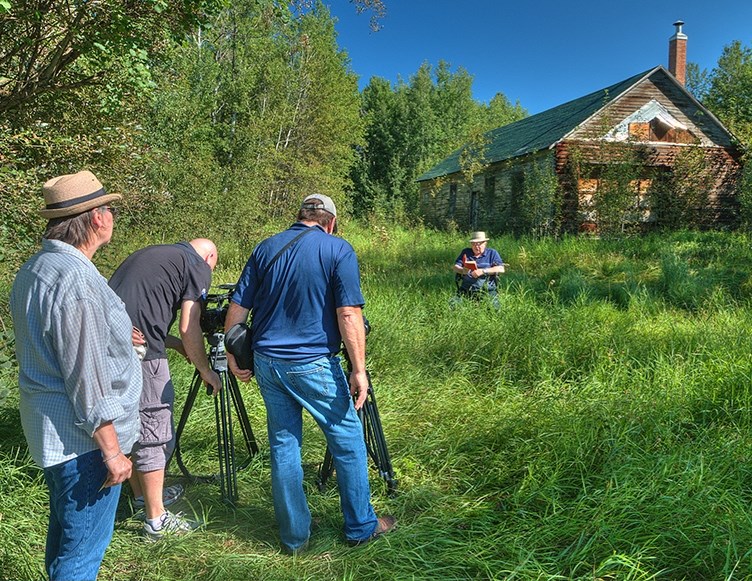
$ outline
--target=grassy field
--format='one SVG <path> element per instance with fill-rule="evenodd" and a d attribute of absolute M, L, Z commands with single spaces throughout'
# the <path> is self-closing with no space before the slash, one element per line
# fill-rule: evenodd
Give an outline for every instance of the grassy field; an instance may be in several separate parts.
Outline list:
<path fill-rule="evenodd" d="M 344 544 L 335 485 L 320 493 L 314 482 L 324 451 L 323 440 L 312 421 L 307 423 L 304 455 L 310 503 L 316 522 L 310 553 L 293 558 L 280 553 L 271 503 L 264 409 L 253 381 L 241 389 L 261 451 L 238 476 L 240 501 L 234 511 L 222 503 L 214 483 L 190 483 L 178 508 L 206 519 L 204 531 L 150 545 L 140 537 L 140 522 L 131 516 L 126 498 L 99 578 L 106 580 L 471 579 L 743 579 L 752 577 L 752 357 L 752 252 L 747 235 L 723 233 L 680 233 L 619 241 L 575 239 L 533 241 L 504 238 L 490 242 L 508 263 L 498 312 L 480 303 L 448 307 L 454 287 L 451 265 L 466 236 L 349 224 L 342 233 L 359 251 L 369 322 L 368 361 L 399 486 L 398 495 L 389 498 L 375 471 L 371 475 L 376 512 L 398 516 L 398 530 L 373 544 L 352 550 Z M 15 378 L 7 369 L 1 376 L 10 395 L 0 409 L 0 580 L 41 579 L 47 510 L 45 485 L 28 458 L 19 424 Z M 212 401 L 201 394 L 183 437 L 196 471 L 214 471 L 216 456 Z M 234 282 L 245 260 L 244 251 L 219 241 L 223 259 L 214 282 Z M 177 359 L 173 361 L 175 383 L 182 399 L 191 383 L 192 369 Z"/>

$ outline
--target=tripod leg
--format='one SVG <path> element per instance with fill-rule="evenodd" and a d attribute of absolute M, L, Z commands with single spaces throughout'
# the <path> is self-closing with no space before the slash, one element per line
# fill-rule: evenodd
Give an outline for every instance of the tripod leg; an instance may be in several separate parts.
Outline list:
<path fill-rule="evenodd" d="M 237 499 L 237 485 L 235 465 L 234 442 L 234 437 L 232 429 L 231 404 L 231 396 L 226 392 L 227 374 L 221 370 L 219 374 L 222 384 L 222 388 L 215 399 L 215 418 L 217 434 L 219 465 L 219 476 L 222 501 L 234 505 Z"/>
<path fill-rule="evenodd" d="M 219 471 L 217 475 L 219 482 L 221 495 L 224 500 L 225 492 L 224 459 L 226 442 L 223 436 L 223 415 L 222 410 L 223 406 L 220 402 L 220 398 L 223 397 L 223 391 L 221 391 L 214 400 L 215 424 L 217 447 L 217 453 L 219 464 Z"/>
<path fill-rule="evenodd" d="M 227 496 L 226 501 L 234 507 L 238 498 L 237 481 L 237 471 L 235 451 L 232 415 L 232 399 L 231 394 L 226 394 L 224 400 L 224 407 L 226 418 L 226 430 L 229 446 L 226 463 L 227 485 Z M 227 372 L 225 372 L 224 383 L 226 389 L 228 389 Z"/>
<path fill-rule="evenodd" d="M 369 383 L 367 399 L 357 413 L 363 427 L 363 435 L 367 453 L 373 462 L 380 476 L 386 482 L 388 494 L 392 495 L 396 492 L 397 484 L 386 442 L 369 373 L 368 379 Z M 332 475 L 334 471 L 333 459 L 327 446 L 323 462 L 319 469 L 316 483 L 319 490 L 323 491 L 327 481 Z"/>
<path fill-rule="evenodd" d="M 385 480 L 389 494 L 393 494 L 396 490 L 397 484 L 386 443 L 373 389 L 369 376 L 369 382 L 368 395 L 361 411 L 367 451 L 375 464 L 380 476 Z"/>
<path fill-rule="evenodd" d="M 325 487 L 326 483 L 333 473 L 334 469 L 333 458 L 329 449 L 327 446 L 322 464 L 320 465 L 316 482 L 319 491 L 323 491 Z"/>
<path fill-rule="evenodd" d="M 238 466 L 239 470 L 247 467 L 251 459 L 259 450 L 242 397 L 236 378 L 228 370 L 227 375 L 227 388 L 232 399 L 243 436 L 248 454 L 248 459 Z"/>
<path fill-rule="evenodd" d="M 181 437 L 194 404 L 197 395 L 202 382 L 200 375 L 196 370 L 193 378 L 192 383 L 185 402 L 177 428 L 175 445 L 173 453 L 167 462 L 166 469 L 167 470 L 173 458 L 174 458 L 184 476 L 194 479 L 194 476 L 189 472 L 184 463 L 181 454 L 180 443 Z"/>
<path fill-rule="evenodd" d="M 214 336 L 209 338 L 210 350 L 208 355 L 211 367 L 220 377 L 221 389 L 214 401 L 215 426 L 217 437 L 217 448 L 219 460 L 219 473 L 211 476 L 196 476 L 191 474 L 186 467 L 181 454 L 180 440 L 199 391 L 203 384 L 203 380 L 196 369 L 190 389 L 177 428 L 175 449 L 173 454 L 183 474 L 193 480 L 212 481 L 219 481 L 223 501 L 234 505 L 238 497 L 237 480 L 236 472 L 248 466 L 251 459 L 259 450 L 236 379 L 228 370 L 225 353 L 218 339 Z M 233 407 L 237 415 L 248 453 L 248 458 L 238 465 L 235 454 L 233 423 L 232 417 Z M 207 395 L 211 395 L 211 388 L 207 386 Z"/>

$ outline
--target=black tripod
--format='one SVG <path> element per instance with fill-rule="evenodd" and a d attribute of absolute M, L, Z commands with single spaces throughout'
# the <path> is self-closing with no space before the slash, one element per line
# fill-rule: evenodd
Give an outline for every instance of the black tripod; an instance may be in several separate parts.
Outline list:
<path fill-rule="evenodd" d="M 180 439 L 203 381 L 197 369 L 194 374 L 190 390 L 186 399 L 176 432 L 176 442 L 173 455 L 182 473 L 187 477 L 194 480 L 213 481 L 219 480 L 222 500 L 229 504 L 234 505 L 238 497 L 236 472 L 248 466 L 253 456 L 259 451 L 241 395 L 236 378 L 228 371 L 227 360 L 224 344 L 224 334 L 217 332 L 206 335 L 210 347 L 208 355 L 211 368 L 219 375 L 221 382 L 221 390 L 214 400 L 214 405 L 219 463 L 219 474 L 211 476 L 194 476 L 186 467 L 181 454 Z M 232 412 L 233 406 L 243 436 L 248 454 L 247 458 L 240 463 L 236 462 L 233 427 Z M 211 394 L 211 388 L 207 388 L 207 394 Z"/>
<path fill-rule="evenodd" d="M 364 438 L 367 452 L 380 476 L 386 483 L 388 496 L 395 495 L 398 482 L 395 477 L 382 426 L 370 375 L 368 373 L 368 392 L 367 397 L 361 409 L 357 412 L 363 426 Z M 324 488 L 327 481 L 332 475 L 334 471 L 334 465 L 332 456 L 328 447 L 327 447 L 323 461 L 319 469 L 316 483 L 321 492 Z M 353 367 L 346 350 L 343 351 L 347 363 L 348 373 L 347 371 L 348 380 Z"/>

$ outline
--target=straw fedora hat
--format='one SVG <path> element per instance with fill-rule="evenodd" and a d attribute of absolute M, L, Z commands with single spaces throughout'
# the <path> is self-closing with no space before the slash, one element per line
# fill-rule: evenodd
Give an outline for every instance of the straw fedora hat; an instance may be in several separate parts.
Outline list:
<path fill-rule="evenodd" d="M 484 231 L 476 231 L 471 234 L 470 241 L 471 243 L 476 242 L 481 242 L 488 241 L 489 239 Z"/>
<path fill-rule="evenodd" d="M 77 173 L 60 176 L 51 179 L 43 184 L 43 193 L 46 207 L 38 212 L 45 218 L 51 219 L 76 215 L 97 207 L 105 205 L 122 197 L 120 194 L 108 194 L 94 174 L 85 170 Z"/>

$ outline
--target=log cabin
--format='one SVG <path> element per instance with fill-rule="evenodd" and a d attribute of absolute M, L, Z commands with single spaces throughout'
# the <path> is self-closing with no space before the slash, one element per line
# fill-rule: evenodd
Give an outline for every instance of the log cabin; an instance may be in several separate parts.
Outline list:
<path fill-rule="evenodd" d="M 441 228 L 452 224 L 460 229 L 522 234 L 535 230 L 541 233 L 557 231 L 596 233 L 615 222 L 605 203 L 622 174 L 622 207 L 617 209 L 619 227 L 645 230 L 675 221 L 677 207 L 683 208 L 683 219 L 693 216 L 693 227 L 733 227 L 738 213 L 736 185 L 741 172 L 742 149 L 727 128 L 685 88 L 687 35 L 682 31 L 683 21 L 676 21 L 676 31 L 669 40 L 669 69 L 660 65 L 566 103 L 486 133 L 480 143 L 466 144 L 418 178 L 422 215 L 427 223 Z M 689 175 L 687 159 L 700 159 L 704 180 Z M 689 192 L 692 180 L 699 191 Z"/>

